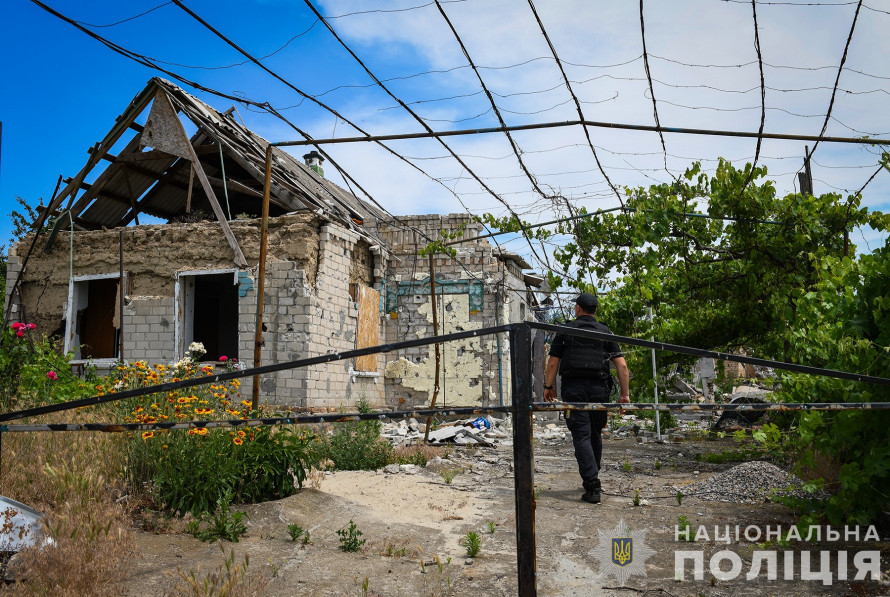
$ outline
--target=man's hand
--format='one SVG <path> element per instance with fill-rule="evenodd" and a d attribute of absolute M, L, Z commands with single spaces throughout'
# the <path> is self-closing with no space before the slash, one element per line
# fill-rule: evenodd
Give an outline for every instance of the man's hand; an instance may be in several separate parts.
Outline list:
<path fill-rule="evenodd" d="M 629 395 L 621 395 L 619 398 L 618 403 L 625 404 L 629 404 L 630 400 Z M 618 414 L 622 415 L 625 413 L 624 409 L 620 409 Z"/>
<path fill-rule="evenodd" d="M 543 394 L 544 400 L 548 402 L 552 402 L 556 400 L 556 392 L 554 388 L 545 389 Z"/>

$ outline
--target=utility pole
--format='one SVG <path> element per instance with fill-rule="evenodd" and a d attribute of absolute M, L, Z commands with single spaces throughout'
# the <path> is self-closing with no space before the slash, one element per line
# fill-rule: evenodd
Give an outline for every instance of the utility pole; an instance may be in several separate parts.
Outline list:
<path fill-rule="evenodd" d="M 808 146 L 805 147 L 804 170 L 798 173 L 798 177 L 801 194 L 806 194 L 813 195 L 813 184 L 810 163 L 811 154 L 810 154 Z"/>

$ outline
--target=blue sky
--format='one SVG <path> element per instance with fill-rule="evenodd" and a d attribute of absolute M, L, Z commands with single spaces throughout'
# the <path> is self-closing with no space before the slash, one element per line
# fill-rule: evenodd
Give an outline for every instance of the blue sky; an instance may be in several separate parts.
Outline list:
<path fill-rule="evenodd" d="M 0 212 L 9 214 L 18 195 L 33 204 L 50 197 L 59 174 L 74 176 L 86 161 L 88 148 L 103 137 L 129 102 L 157 72 L 124 58 L 26 0 L 10 0 L 5 4 L 0 45 L 2 152 L 0 156 Z M 750 2 L 690 0 L 683 2 L 648 2 L 645 9 L 646 42 L 661 123 L 666 126 L 756 131 L 760 121 L 760 83 Z M 425 0 L 315 2 L 317 8 L 369 68 L 436 130 L 497 126 L 498 120 L 439 9 Z M 186 5 L 257 57 L 281 50 L 263 62 L 307 93 L 316 96 L 371 133 L 420 132 L 420 124 L 376 86 L 302 1 L 192 1 Z M 90 25 L 108 25 L 160 7 L 131 21 L 90 29 L 133 51 L 170 63 L 169 70 L 223 92 L 269 102 L 316 138 L 357 135 L 356 131 L 249 63 L 222 69 L 245 59 L 175 5 L 158 0 L 125 2 L 48 0 L 53 9 Z M 589 120 L 651 125 L 655 121 L 643 64 L 638 2 L 538 1 L 537 9 Z M 528 4 L 509 0 L 460 0 L 441 3 L 509 125 L 576 120 L 577 114 Z M 766 132 L 819 134 L 857 3 L 836 2 L 826 6 L 757 5 L 766 86 Z M 392 142 L 391 147 L 425 171 L 426 176 L 372 144 L 338 145 L 328 151 L 393 214 L 504 211 L 503 205 L 488 193 L 433 140 Z M 890 14 L 875 0 L 861 8 L 827 135 L 890 137 L 888 41 Z M 656 133 L 590 129 L 598 155 L 612 182 L 621 187 L 668 181 L 697 158 L 710 170 L 722 155 L 740 166 L 754 157 L 754 140 L 665 134 L 666 156 Z M 596 166 L 580 128 L 517 133 L 513 137 L 540 185 L 592 210 L 618 204 Z M 451 138 L 446 142 L 511 207 L 531 221 L 553 218 L 552 202 L 534 191 L 504 134 Z M 873 174 L 879 160 L 873 148 L 822 143 L 813 160 L 816 193 L 855 191 Z M 760 155 L 781 193 L 794 191 L 805 142 L 765 141 Z M 236 104 L 246 124 L 272 142 L 298 138 L 286 124 Z M 875 209 L 890 210 L 890 173 L 883 172 L 867 187 L 864 204 Z M 182 86 L 220 110 L 233 102 Z M 853 236 L 854 242 L 880 243 L 884 237 L 870 230 Z M 9 219 L 0 218 L 0 243 L 10 236 Z"/>

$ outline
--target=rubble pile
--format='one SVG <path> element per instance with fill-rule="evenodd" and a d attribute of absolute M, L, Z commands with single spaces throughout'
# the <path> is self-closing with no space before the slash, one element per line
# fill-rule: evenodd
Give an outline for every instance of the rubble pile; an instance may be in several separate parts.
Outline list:
<path fill-rule="evenodd" d="M 801 490 L 804 481 L 770 463 L 762 461 L 753 461 L 744 463 L 688 486 L 672 489 L 680 491 L 685 495 L 692 496 L 708 501 L 717 501 L 734 503 L 759 504 L 784 496 L 804 497 L 810 495 Z"/>
<path fill-rule="evenodd" d="M 429 431 L 428 440 L 431 445 L 452 444 L 464 446 L 486 446 L 495 445 L 510 446 L 514 443 L 511 417 L 500 418 L 489 415 L 437 424 Z M 427 426 L 414 418 L 384 424 L 381 435 L 396 446 L 423 441 Z M 553 423 L 534 416 L 534 437 L 540 441 L 563 441 L 567 436 L 565 425 Z"/>

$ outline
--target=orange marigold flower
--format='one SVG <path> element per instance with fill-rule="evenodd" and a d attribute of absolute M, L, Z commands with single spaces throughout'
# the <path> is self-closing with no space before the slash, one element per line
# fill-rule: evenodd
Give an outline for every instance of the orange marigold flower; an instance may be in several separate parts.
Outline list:
<path fill-rule="evenodd" d="M 192 436 L 196 435 L 196 429 L 189 429 L 188 432 L 188 434 Z"/>
<path fill-rule="evenodd" d="M 235 437 L 232 442 L 236 445 L 240 446 L 243 444 L 243 440 L 239 437 Z"/>
<path fill-rule="evenodd" d="M 246 433 L 242 430 L 240 430 L 236 433 L 238 433 L 238 436 L 242 438 L 246 436 Z"/>
<path fill-rule="evenodd" d="M 142 440 L 146 440 L 154 436 L 154 432 L 152 431 L 146 431 L 142 433 Z"/>

